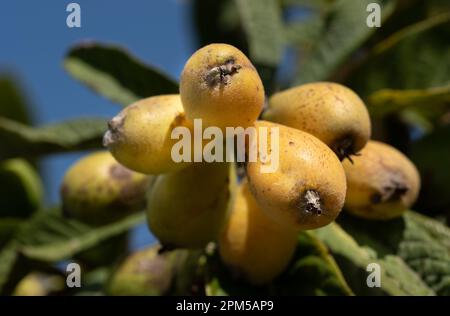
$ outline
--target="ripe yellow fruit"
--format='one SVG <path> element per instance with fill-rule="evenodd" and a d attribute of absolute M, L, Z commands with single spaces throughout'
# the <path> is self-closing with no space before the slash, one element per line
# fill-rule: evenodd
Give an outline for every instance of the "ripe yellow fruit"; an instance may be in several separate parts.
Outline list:
<path fill-rule="evenodd" d="M 139 101 L 127 107 L 108 123 L 109 128 L 104 137 L 104 144 L 118 161 L 125 166 L 136 171 L 148 174 L 158 174 L 180 169 L 187 165 L 184 163 L 178 163 L 174 162 L 171 156 L 172 146 L 179 140 L 171 139 L 171 133 L 173 129 L 178 126 L 190 126 L 185 117 L 184 112 L 179 95 L 164 95 L 147 98 Z"/>
<path fill-rule="evenodd" d="M 275 172 L 267 173 L 260 172 L 264 162 L 260 158 L 255 162 L 248 162 L 246 169 L 250 189 L 255 196 L 256 200 L 262 209 L 275 219 L 289 226 L 293 226 L 298 230 L 313 229 L 327 225 L 337 217 L 344 204 L 346 188 L 346 179 L 342 165 L 334 153 L 320 140 L 305 132 L 278 124 L 264 121 L 259 121 L 255 123 L 256 128 L 264 127 L 269 128 L 268 134 L 274 133 L 273 127 L 279 129 L 279 166 Z"/>
<path fill-rule="evenodd" d="M 215 126 L 223 130 L 227 127 L 246 127 L 251 125 L 258 117 L 264 105 L 264 89 L 260 78 L 255 68 L 246 56 L 240 50 L 233 46 L 225 44 L 210 44 L 200 49 L 192 55 L 186 64 L 181 75 L 180 84 L 180 93 L 183 105 L 188 119 L 202 119 L 204 127 Z"/>
<path fill-rule="evenodd" d="M 61 194 L 63 209 L 66 215 L 70 216 L 90 225 L 101 225 L 109 223 L 124 217 L 145 208 L 145 193 L 152 180 L 152 177 L 134 172 L 124 167 L 116 161 L 108 151 L 101 151 L 90 154 L 76 162 L 65 174 L 61 188 Z"/>
<path fill-rule="evenodd" d="M 270 98 L 268 109 L 263 115 L 263 119 L 275 122 L 305 131 L 313 135 L 329 146 L 338 156 L 341 160 L 361 150 L 370 138 L 371 132 L 370 118 L 365 105 L 358 95 L 348 88 L 339 84 L 328 82 L 318 82 L 298 86 L 275 94 Z"/>
<path fill-rule="evenodd" d="M 349 212 L 360 217 L 371 219 L 391 219 L 399 216 L 411 206 L 417 198 L 420 188 L 420 176 L 414 164 L 403 154 L 392 146 L 376 141 L 369 141 L 362 151 L 360 156 L 354 158 L 354 164 L 347 161 L 343 163 L 347 178 L 347 195 L 345 205 L 345 209 Z"/>
<path fill-rule="evenodd" d="M 222 260 L 233 272 L 243 277 L 252 284 L 259 285 L 271 282 L 276 277 L 285 270 L 289 263 L 295 250 L 297 242 L 297 234 L 294 229 L 282 225 L 268 217 L 260 208 L 250 191 L 246 182 L 243 182 L 240 187 L 231 213 L 226 226 L 219 240 L 219 252 Z"/>
<path fill-rule="evenodd" d="M 172 253 L 166 252 L 162 254 L 158 253 L 160 246 L 155 245 L 136 252 L 132 254 L 124 260 L 116 270 L 108 283 L 107 289 L 108 295 L 121 296 L 129 296 L 136 295 L 141 296 L 162 295 L 167 294 L 172 284 L 174 271 L 174 263 L 177 254 L 173 252 Z"/>
<path fill-rule="evenodd" d="M 46 296 L 61 292 L 66 288 L 65 280 L 61 275 L 53 274 L 49 274 L 38 272 L 30 272 L 18 283 L 13 292 L 12 295 L 17 296 Z"/>
<path fill-rule="evenodd" d="M 235 170 L 232 163 L 195 163 L 186 168 L 176 172 L 158 176 L 148 195 L 147 218 L 150 230 L 159 240 L 165 248 L 202 248 L 209 242 L 217 238 L 228 212 L 229 204 L 234 195 L 236 184 Z"/>

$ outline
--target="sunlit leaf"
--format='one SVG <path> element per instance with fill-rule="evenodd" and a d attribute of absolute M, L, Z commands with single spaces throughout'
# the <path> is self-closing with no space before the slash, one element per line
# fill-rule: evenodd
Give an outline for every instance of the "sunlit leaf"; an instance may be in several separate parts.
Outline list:
<path fill-rule="evenodd" d="M 419 276 L 416 272 L 407 265 L 402 258 L 394 254 L 385 253 L 381 253 L 379 248 L 373 245 L 369 246 L 364 243 L 364 241 L 348 233 L 336 223 L 331 224 L 316 231 L 317 236 L 328 246 L 339 264 L 343 272 L 346 279 L 356 294 L 363 295 L 433 295 L 433 292 Z M 369 287 L 366 282 L 371 271 L 367 271 L 368 266 L 373 263 L 379 265 L 381 288 Z M 382 227 L 384 234 L 386 234 L 384 226 Z"/>
<path fill-rule="evenodd" d="M 237 5 L 241 20 L 248 39 L 251 60 L 256 63 L 271 66 L 276 66 L 280 60 L 282 55 L 284 39 L 282 37 L 282 29 L 281 10 L 277 0 L 236 0 Z"/>
<path fill-rule="evenodd" d="M 445 12 L 440 14 L 431 16 L 431 17 L 414 24 L 408 26 L 396 32 L 377 44 L 373 49 L 373 54 L 380 54 L 395 46 L 397 44 L 404 39 L 417 34 L 428 30 L 439 25 L 450 22 L 450 12 Z"/>
<path fill-rule="evenodd" d="M 115 46 L 96 43 L 90 43 L 77 46 L 71 49 L 68 53 L 64 61 L 64 67 L 74 78 L 85 84 L 93 90 L 111 100 L 125 106 L 137 100 L 155 95 L 178 93 L 178 87 L 177 83 L 159 70 L 153 67 L 146 65 L 127 53 L 124 49 Z"/>
<path fill-rule="evenodd" d="M 390 275 L 381 282 L 387 285 L 387 280 L 394 279 L 392 285 L 402 285 L 395 291 L 402 291 L 406 294 L 426 295 L 426 287 L 420 286 L 424 284 L 438 295 L 450 295 L 450 231 L 448 227 L 432 219 L 411 211 L 401 217 L 388 221 L 379 222 L 354 218 L 349 216 L 343 217 L 340 221 L 346 233 L 350 234 L 360 247 L 369 248 L 374 252 L 375 256 L 372 262 L 380 262 L 384 265 L 387 258 L 397 258 L 397 262 L 402 262 L 403 268 L 399 268 L 395 271 L 389 272 L 390 266 L 386 266 L 386 272 Z M 415 272 L 407 276 L 407 270 Z M 403 272 L 401 277 L 397 277 L 399 271 Z M 417 280 L 414 275 L 418 276 Z"/>
<path fill-rule="evenodd" d="M 370 95 L 368 99 L 368 107 L 371 114 L 376 117 L 380 117 L 410 107 L 421 107 L 425 112 L 428 108 L 429 111 L 437 110 L 444 105 L 450 105 L 450 85 L 446 86 L 423 89 L 400 90 L 386 89 L 380 90 Z"/>
<path fill-rule="evenodd" d="M 381 14 L 382 22 L 390 16 L 394 8 L 395 1 L 351 0 L 342 0 L 337 2 L 327 18 L 326 26 L 323 29 L 317 36 L 314 46 L 302 56 L 301 63 L 298 70 L 298 76 L 293 84 L 300 84 L 308 82 L 324 80 L 328 79 L 333 72 L 358 48 L 376 31 L 376 28 L 371 28 L 366 25 L 366 20 L 368 15 L 367 8 L 368 4 L 375 2 L 380 4 L 382 10 Z"/>
<path fill-rule="evenodd" d="M 4 118 L 0 117 L 0 159 L 5 159 L 15 157 L 29 157 L 53 153 L 98 148 L 102 148 L 102 136 L 107 128 L 106 119 L 97 119 L 93 118 L 77 119 L 36 127 L 32 127 Z"/>
<path fill-rule="evenodd" d="M 40 261 L 53 262 L 69 258 L 74 255 L 90 248 L 112 237 L 117 236 L 127 231 L 133 227 L 144 221 L 144 214 L 140 213 L 126 217 L 125 219 L 97 228 L 90 227 L 75 220 L 62 218 L 60 215 L 46 212 L 42 212 L 30 221 L 20 233 L 18 237 L 21 244 L 20 250 L 26 257 Z"/>

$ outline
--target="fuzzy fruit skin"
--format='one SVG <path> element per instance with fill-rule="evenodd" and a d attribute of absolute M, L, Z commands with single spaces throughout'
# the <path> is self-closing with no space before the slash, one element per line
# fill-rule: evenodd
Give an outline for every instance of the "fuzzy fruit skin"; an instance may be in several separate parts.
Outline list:
<path fill-rule="evenodd" d="M 246 182 L 243 182 L 239 188 L 233 208 L 224 230 L 219 241 L 219 252 L 222 260 L 233 272 L 243 277 L 250 283 L 254 285 L 260 285 L 269 283 L 286 269 L 294 253 L 297 243 L 297 235 L 296 231 L 288 227 L 281 225 L 277 222 L 272 220 L 258 205 L 250 191 Z"/>
<path fill-rule="evenodd" d="M 126 168 L 117 162 L 108 151 L 101 151 L 90 154 L 76 162 L 65 174 L 61 188 L 61 195 L 64 213 L 68 216 L 94 226 L 110 223 L 145 208 L 145 193 L 152 180 L 152 177 L 134 172 Z"/>
<path fill-rule="evenodd" d="M 236 183 L 235 171 L 231 163 L 195 163 L 186 168 L 176 172 L 159 176 L 156 180 L 148 195 L 147 216 L 148 225 L 152 233 L 158 238 L 162 245 L 168 248 L 202 248 L 209 242 L 217 239 L 222 228 L 228 212 L 230 202 L 234 195 Z"/>
<path fill-rule="evenodd" d="M 346 189 L 346 179 L 342 165 L 336 155 L 320 140 L 309 134 L 296 129 L 265 121 L 256 121 L 255 127 L 279 127 L 279 168 L 273 173 L 264 173 L 260 171 L 263 164 L 259 158 L 254 162 L 247 162 L 246 171 L 250 188 L 261 208 L 281 223 L 299 230 L 314 229 L 327 225 L 338 216 L 344 204 Z"/>
<path fill-rule="evenodd" d="M 107 291 L 108 295 L 119 296 L 153 296 L 166 294 L 169 290 L 173 281 L 174 269 L 174 262 L 177 254 L 174 252 L 166 252 L 162 254 L 158 253 L 160 246 L 156 245 L 135 252 L 126 258 L 118 267 L 113 274 L 107 285 Z"/>
<path fill-rule="evenodd" d="M 171 140 L 171 133 L 174 127 L 181 126 L 190 126 L 186 119 L 179 95 L 162 95 L 143 99 L 132 104 L 124 109 L 108 123 L 109 128 L 104 137 L 104 144 L 118 161 L 126 167 L 136 171 L 148 174 L 156 174 L 165 173 L 185 167 L 186 163 L 175 163 L 171 157 L 171 151 L 172 147 L 178 140 Z"/>
<path fill-rule="evenodd" d="M 347 195 L 345 205 L 345 209 L 350 213 L 363 218 L 370 219 L 387 220 L 400 216 L 416 201 L 420 188 L 420 176 L 414 164 L 402 153 L 390 145 L 375 141 L 369 141 L 365 148 L 361 151 L 361 155 L 354 158 L 354 164 L 344 160 L 343 164 L 347 178 Z"/>
<path fill-rule="evenodd" d="M 227 127 L 246 127 L 251 125 L 258 117 L 264 105 L 264 88 L 260 78 L 255 68 L 247 57 L 240 50 L 233 46 L 225 44 L 210 44 L 196 51 L 188 60 L 181 75 L 180 86 L 180 94 L 187 118 L 191 120 L 199 118 L 203 120 L 204 127 L 217 126 L 223 130 Z M 225 68 L 234 67 L 224 71 L 230 74 L 221 75 L 219 67 Z"/>
<path fill-rule="evenodd" d="M 289 126 L 312 134 L 330 147 L 338 156 L 341 160 L 347 156 L 356 153 L 362 149 L 370 138 L 371 132 L 371 124 L 369 115 L 366 107 L 358 95 L 348 88 L 339 84 L 328 82 L 318 82 L 299 86 L 274 94 L 269 100 L 268 110 L 263 115 L 263 119 Z"/>

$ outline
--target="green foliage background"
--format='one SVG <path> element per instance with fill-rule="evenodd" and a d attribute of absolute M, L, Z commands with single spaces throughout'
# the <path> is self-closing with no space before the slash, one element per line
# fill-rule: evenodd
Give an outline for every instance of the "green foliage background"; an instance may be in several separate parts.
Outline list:
<path fill-rule="evenodd" d="M 415 162 L 421 174 L 423 185 L 419 199 L 414 208 L 399 219 L 385 222 L 371 222 L 353 218 L 343 213 L 336 222 L 319 230 L 301 233 L 298 239 L 299 246 L 292 263 L 285 273 L 269 286 L 254 288 L 234 279 L 222 266 L 215 253 L 194 253 L 184 257 L 183 284 L 170 294 L 201 294 L 214 295 L 237 294 L 322 295 L 450 295 L 450 165 L 450 2 L 443 0 L 317 0 L 197 0 L 193 7 L 200 46 L 213 42 L 226 42 L 241 48 L 257 67 L 269 95 L 287 87 L 308 82 L 327 80 L 339 82 L 351 87 L 364 99 L 372 116 L 374 138 L 390 143 L 400 149 Z M 0 200 L 0 294 L 11 294 L 19 280 L 32 271 L 63 275 L 55 264 L 73 258 L 106 242 L 113 243 L 135 226 L 144 221 L 144 214 L 138 214 L 100 228 L 90 227 L 77 221 L 64 219 L 58 205 L 49 209 L 42 202 L 42 188 L 34 163 L 44 155 L 73 151 L 101 148 L 101 139 L 106 127 L 106 120 L 93 118 L 77 119 L 46 126 L 36 126 L 31 122 L 26 103 L 11 78 L 1 77 L 0 85 L 0 196 L 9 198 Z M 178 84 L 160 70 L 141 62 L 124 48 L 97 43 L 69 48 L 63 64 L 68 74 L 102 96 L 124 106 L 136 100 L 153 95 L 178 92 Z M 80 291 L 60 289 L 58 294 L 77 295 L 103 294 L 110 275 L 125 252 L 115 256 L 109 265 L 86 265 L 86 282 Z M 372 261 L 382 266 L 382 288 L 366 287 L 367 265 Z M 382 10 L 382 28 L 366 27 L 367 5 L 372 2 L 380 3 Z M 298 12 L 308 12 L 298 17 Z"/>

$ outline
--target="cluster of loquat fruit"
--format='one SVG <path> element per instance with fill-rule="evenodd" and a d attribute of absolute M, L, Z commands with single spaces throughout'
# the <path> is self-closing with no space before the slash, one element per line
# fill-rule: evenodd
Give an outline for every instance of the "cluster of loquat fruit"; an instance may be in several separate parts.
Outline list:
<path fill-rule="evenodd" d="M 265 99 L 264 87 L 255 68 L 247 57 L 234 46 L 223 44 L 211 44 L 195 52 L 186 63 L 180 79 L 180 94 L 156 96 L 141 100 L 127 107 L 109 122 L 103 143 L 110 150 L 92 154 L 78 162 L 66 173 L 61 191 L 65 213 L 93 225 L 103 225 L 141 209 L 146 205 L 149 228 L 166 250 L 178 248 L 201 249 L 212 241 L 216 241 L 222 261 L 234 272 L 252 284 L 258 285 L 270 282 L 286 268 L 295 250 L 299 231 L 319 228 L 335 220 L 343 207 L 350 213 L 364 218 L 378 220 L 389 219 L 399 216 L 413 204 L 417 197 L 420 185 L 419 175 L 415 167 L 401 152 L 386 144 L 371 140 L 371 123 L 366 107 L 358 95 L 348 88 L 337 83 L 321 82 L 307 84 L 276 93 L 269 98 L 267 108 L 263 111 Z M 226 162 L 175 163 L 171 157 L 171 150 L 176 141 L 171 138 L 171 131 L 178 126 L 192 127 L 193 119 L 202 119 L 204 127 L 214 126 L 223 130 L 227 127 L 277 127 L 279 131 L 279 168 L 273 173 L 261 173 L 261 160 L 245 162 L 245 177 L 238 179 L 234 163 Z"/>

